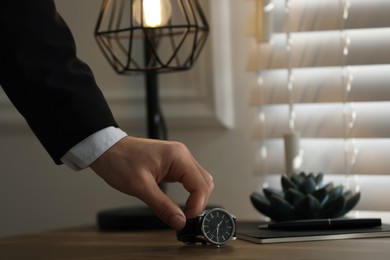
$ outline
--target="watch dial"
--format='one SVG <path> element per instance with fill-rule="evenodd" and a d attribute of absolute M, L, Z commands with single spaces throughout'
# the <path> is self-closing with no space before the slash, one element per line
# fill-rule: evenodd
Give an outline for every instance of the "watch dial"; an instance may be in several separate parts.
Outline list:
<path fill-rule="evenodd" d="M 202 233 L 211 243 L 219 245 L 229 242 L 235 234 L 235 221 L 231 215 L 226 211 L 222 209 L 217 208 L 207 211 L 203 218 L 201 225 Z"/>

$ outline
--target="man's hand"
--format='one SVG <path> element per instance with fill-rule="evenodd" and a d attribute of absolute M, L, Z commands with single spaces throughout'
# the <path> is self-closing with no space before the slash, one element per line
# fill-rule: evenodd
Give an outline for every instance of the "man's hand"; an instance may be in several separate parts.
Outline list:
<path fill-rule="evenodd" d="M 166 141 L 128 137 L 122 139 L 91 164 L 91 168 L 110 185 L 114 188 L 122 192 L 140 199 L 150 206 L 154 213 L 170 226 L 178 231 L 183 228 L 185 224 L 186 218 L 193 218 L 204 210 L 214 187 L 212 176 L 195 160 L 190 152 L 184 144 L 177 142 Z M 170 199 L 157 185 L 161 182 L 180 182 L 190 194 L 186 203 L 186 208 L 184 213 L 177 204 Z"/>

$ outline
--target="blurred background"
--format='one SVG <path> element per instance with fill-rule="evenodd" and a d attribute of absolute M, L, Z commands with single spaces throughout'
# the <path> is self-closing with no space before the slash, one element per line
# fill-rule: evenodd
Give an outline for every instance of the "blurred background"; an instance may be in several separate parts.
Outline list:
<path fill-rule="evenodd" d="M 164 74 L 160 75 L 160 92 L 162 109 L 167 121 L 169 139 L 184 142 L 189 148 L 195 157 L 214 177 L 215 187 L 210 203 L 223 206 L 240 219 L 256 219 L 262 217 L 251 205 L 249 197 L 252 192 L 260 190 L 265 185 L 279 185 L 280 174 L 284 171 L 282 136 L 278 136 L 280 126 L 271 121 L 272 128 L 267 130 L 275 134 L 254 136 L 253 132 L 257 125 L 258 106 L 265 100 L 254 100 L 253 88 L 258 82 L 258 72 L 265 68 L 248 65 L 248 58 L 253 57 L 253 49 L 255 44 L 250 25 L 256 15 L 255 0 L 199 0 L 211 25 L 209 38 L 194 67 L 186 72 Z M 56 166 L 1 90 L 0 91 L 0 236 L 5 236 L 94 223 L 98 211 L 111 208 L 124 207 L 141 204 L 137 199 L 122 194 L 107 185 L 89 169 L 75 172 L 64 166 Z M 120 126 L 131 135 L 145 137 L 146 131 L 143 76 L 120 76 L 116 74 L 98 48 L 93 34 L 101 1 L 82 0 L 76 1 L 56 0 L 57 9 L 72 30 L 78 49 L 78 56 L 92 68 L 98 83 L 107 99 Z M 383 174 L 387 169 L 387 163 L 377 166 L 381 174 L 368 177 L 364 175 L 359 178 L 359 187 L 362 191 L 362 198 L 356 209 L 375 210 L 390 210 L 390 206 L 382 199 L 389 195 L 388 186 L 390 182 Z M 310 147 L 304 144 L 303 148 L 308 149 L 303 160 L 302 170 L 329 173 L 328 179 L 343 182 L 343 171 L 331 160 L 344 152 L 330 156 L 331 151 L 326 149 L 312 156 Z M 277 142 L 274 149 L 269 149 L 267 167 L 256 159 L 263 138 L 269 138 Z M 168 185 L 168 194 L 179 203 L 184 203 L 188 194 L 179 184 Z M 267 62 L 266 55 L 259 58 Z M 279 122 L 275 114 L 274 121 Z"/>

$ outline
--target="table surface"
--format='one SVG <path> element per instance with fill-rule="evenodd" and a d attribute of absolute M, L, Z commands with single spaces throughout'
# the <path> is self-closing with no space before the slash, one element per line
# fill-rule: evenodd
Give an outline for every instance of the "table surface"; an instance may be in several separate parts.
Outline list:
<path fill-rule="evenodd" d="M 200 245 L 186 245 L 176 240 L 175 231 L 171 230 L 126 232 L 99 232 L 95 226 L 84 227 L 60 230 L 4 238 L 0 238 L 0 259 L 111 259 L 202 259 L 281 259 L 285 260 L 302 259 L 351 259 L 355 260 L 364 259 L 390 259 L 390 238 L 353 239 L 286 243 L 270 244 L 257 244 L 240 240 L 233 241 L 226 245 L 219 248 Z"/>

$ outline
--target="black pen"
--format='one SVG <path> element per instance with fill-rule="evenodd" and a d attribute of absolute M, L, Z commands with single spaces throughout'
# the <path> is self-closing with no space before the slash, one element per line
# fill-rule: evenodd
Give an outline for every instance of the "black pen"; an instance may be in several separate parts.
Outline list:
<path fill-rule="evenodd" d="M 383 225 L 380 218 L 361 218 L 359 219 L 320 219 L 306 220 L 288 221 L 278 222 L 260 225 L 259 226 L 260 229 L 279 230 L 304 231 L 313 230 L 323 230 L 330 229 L 328 230 L 339 229 L 356 229 L 374 227 Z"/>

